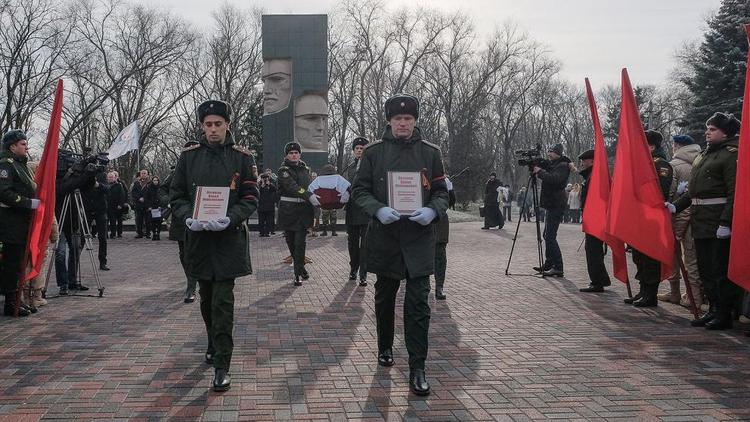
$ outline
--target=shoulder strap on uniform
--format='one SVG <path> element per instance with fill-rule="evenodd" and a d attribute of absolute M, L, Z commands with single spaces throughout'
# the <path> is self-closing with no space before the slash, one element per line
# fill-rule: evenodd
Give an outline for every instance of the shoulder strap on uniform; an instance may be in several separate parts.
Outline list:
<path fill-rule="evenodd" d="M 243 146 L 240 146 L 235 144 L 231 147 L 235 150 L 249 156 L 253 156 L 253 155 L 252 151 L 247 148 Z"/>
<path fill-rule="evenodd" d="M 197 144 L 191 145 L 187 147 L 182 148 L 182 152 L 190 151 L 196 149 L 200 148 L 203 145 L 199 143 Z"/>
<path fill-rule="evenodd" d="M 432 143 L 425 140 L 422 140 L 422 142 L 426 145 L 436 149 L 438 150 L 441 148 L 437 145 Z"/>
<path fill-rule="evenodd" d="M 732 153 L 737 153 L 738 149 L 737 147 L 733 146 L 728 146 L 726 147 L 727 151 L 728 151 Z"/>

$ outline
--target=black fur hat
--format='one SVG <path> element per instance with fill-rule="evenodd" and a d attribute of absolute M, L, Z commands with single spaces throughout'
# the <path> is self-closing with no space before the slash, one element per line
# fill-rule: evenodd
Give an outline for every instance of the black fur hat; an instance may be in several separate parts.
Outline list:
<path fill-rule="evenodd" d="M 217 115 L 223 117 L 227 121 L 231 121 L 231 108 L 229 104 L 223 101 L 217 100 L 208 100 L 197 107 L 197 114 L 198 120 L 201 124 L 207 115 Z"/>
<path fill-rule="evenodd" d="M 579 160 L 594 159 L 595 154 L 595 150 L 593 149 L 589 149 L 589 150 L 582 152 L 578 157 Z"/>
<path fill-rule="evenodd" d="M 718 128 L 728 136 L 726 137 L 733 137 L 739 132 L 741 123 L 733 114 L 724 113 L 716 112 L 712 117 L 707 120 L 706 126 L 712 125 Z"/>
<path fill-rule="evenodd" d="M 9 149 L 10 145 L 14 144 L 19 141 L 28 139 L 24 132 L 16 129 L 17 130 L 11 130 L 4 134 L 2 138 L 2 145 L 5 150 Z"/>
<path fill-rule="evenodd" d="M 354 150 L 356 146 L 362 145 L 360 146 L 366 146 L 369 142 L 366 138 L 362 137 L 356 137 L 352 142 L 352 147 L 351 145 L 352 150 Z"/>
<path fill-rule="evenodd" d="M 389 121 L 395 116 L 401 114 L 405 114 L 412 115 L 415 119 L 419 119 L 419 100 L 414 96 L 406 94 L 396 94 L 385 101 L 385 110 L 386 120 Z"/>
<path fill-rule="evenodd" d="M 299 143 L 293 141 L 288 143 L 287 143 L 284 148 L 285 155 L 289 153 L 291 151 L 295 151 L 301 152 L 301 147 Z"/>

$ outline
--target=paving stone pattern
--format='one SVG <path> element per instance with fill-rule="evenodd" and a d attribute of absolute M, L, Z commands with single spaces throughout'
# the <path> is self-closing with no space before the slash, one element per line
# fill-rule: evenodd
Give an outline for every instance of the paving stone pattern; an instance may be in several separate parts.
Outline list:
<path fill-rule="evenodd" d="M 504 275 L 515 225 L 499 230 L 479 231 L 480 223 L 452 224 L 446 287 L 447 301 L 436 302 L 431 294 L 432 315 L 427 373 L 434 393 L 424 399 L 409 394 L 407 356 L 403 342 L 402 307 L 397 307 L 396 365 L 390 369 L 377 366 L 373 294 L 374 275 L 365 289 L 348 280 L 347 236 L 308 239 L 311 280 L 298 289 L 291 285 L 292 268 L 280 261 L 287 253 L 282 237 L 252 239 L 255 274 L 237 281 L 232 389 L 224 394 L 209 391 L 213 370 L 201 362 L 206 343 L 198 303 L 183 304 L 184 279 L 174 242 L 127 238 L 110 241 L 110 272 L 102 273 L 105 297 L 55 297 L 37 314 L 25 319 L 0 318 L 0 421 L 73 420 L 194 420 L 217 421 L 254 420 L 517 420 L 750 420 L 750 339 L 742 335 L 747 326 L 719 333 L 689 327 L 689 311 L 672 304 L 642 311 L 621 303 L 627 292 L 619 281 L 604 294 L 580 294 L 577 289 L 587 285 L 579 225 L 562 225 L 560 235 L 568 278 L 542 279 L 528 275 L 536 260 L 533 224 L 524 223 L 511 267 L 512 276 Z M 85 284 L 94 285 L 87 272 Z"/>

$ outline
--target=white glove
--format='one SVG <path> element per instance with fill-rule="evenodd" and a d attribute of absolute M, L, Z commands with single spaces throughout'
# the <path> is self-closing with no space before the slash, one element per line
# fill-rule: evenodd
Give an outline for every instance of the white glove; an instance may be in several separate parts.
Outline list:
<path fill-rule="evenodd" d="M 340 193 L 340 202 L 342 203 L 346 203 L 349 201 L 350 197 L 350 195 L 348 191 L 344 191 L 341 195 Z"/>
<path fill-rule="evenodd" d="M 675 214 L 676 212 L 676 206 L 669 202 L 665 202 L 664 204 L 671 214 Z"/>
<path fill-rule="evenodd" d="M 311 204 L 316 207 L 320 207 L 320 205 L 319 196 L 315 194 L 311 194 L 311 195 L 308 199 Z"/>
<path fill-rule="evenodd" d="M 205 230 L 204 224 L 199 221 L 199 220 L 191 218 L 187 218 L 185 222 L 189 230 L 194 231 L 196 232 Z"/>
<path fill-rule="evenodd" d="M 677 195 L 682 195 L 688 190 L 688 186 L 689 182 L 687 181 L 683 181 L 678 183 L 677 189 L 676 191 Z"/>
<path fill-rule="evenodd" d="M 717 230 L 716 235 L 717 239 L 729 239 L 731 236 L 731 230 L 729 227 L 723 226 L 720 225 Z"/>
<path fill-rule="evenodd" d="M 209 231 L 222 231 L 226 229 L 229 225 L 230 221 L 229 217 L 222 217 L 218 219 L 206 222 L 205 229 Z"/>
<path fill-rule="evenodd" d="M 378 209 L 375 216 L 381 223 L 385 225 L 393 223 L 399 220 L 401 216 L 395 209 L 388 207 L 383 207 Z"/>
<path fill-rule="evenodd" d="M 31 209 L 38 209 L 40 205 L 40 200 L 38 199 L 30 199 L 31 203 Z"/>
<path fill-rule="evenodd" d="M 413 212 L 409 218 L 409 220 L 416 222 L 424 226 L 428 225 L 435 219 L 437 215 L 435 211 L 428 207 L 422 207 Z"/>

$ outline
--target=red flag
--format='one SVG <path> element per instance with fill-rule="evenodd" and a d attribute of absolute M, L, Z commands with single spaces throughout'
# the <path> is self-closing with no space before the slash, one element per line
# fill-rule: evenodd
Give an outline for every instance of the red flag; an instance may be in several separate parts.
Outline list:
<path fill-rule="evenodd" d="M 610 178 L 607 155 L 603 135 L 593 94 L 588 78 L 585 81 L 588 99 L 593 123 L 595 143 L 594 148 L 594 162 L 591 175 L 588 184 L 588 191 L 584 208 L 582 230 L 586 233 L 599 239 L 608 244 L 612 252 L 614 274 L 616 278 L 625 283 L 628 281 L 627 265 L 624 246 L 622 242 L 606 233 L 607 221 L 610 193 Z"/>
<path fill-rule="evenodd" d="M 626 243 L 646 255 L 661 262 L 662 280 L 671 273 L 673 263 L 674 239 L 670 214 L 664 205 L 665 201 L 658 181 L 653 160 L 650 153 L 627 71 L 622 69 L 622 106 L 613 180 L 610 197 L 607 233 Z"/>
<path fill-rule="evenodd" d="M 37 198 L 41 201 L 33 216 L 29 231 L 27 258 L 31 268 L 23 280 L 30 280 L 39 274 L 50 237 L 55 211 L 56 189 L 55 179 L 56 179 L 60 128 L 62 115 L 63 81 L 58 80 L 48 132 L 43 153 L 35 175 L 35 181 L 37 185 Z"/>
<path fill-rule="evenodd" d="M 740 136 L 738 154 L 733 216 L 728 278 L 736 284 L 750 292 L 750 260 L 747 255 L 750 248 L 750 123 L 750 50 L 748 53 L 743 106 L 741 120 Z M 750 24 L 746 24 L 745 28 L 750 44 Z"/>

